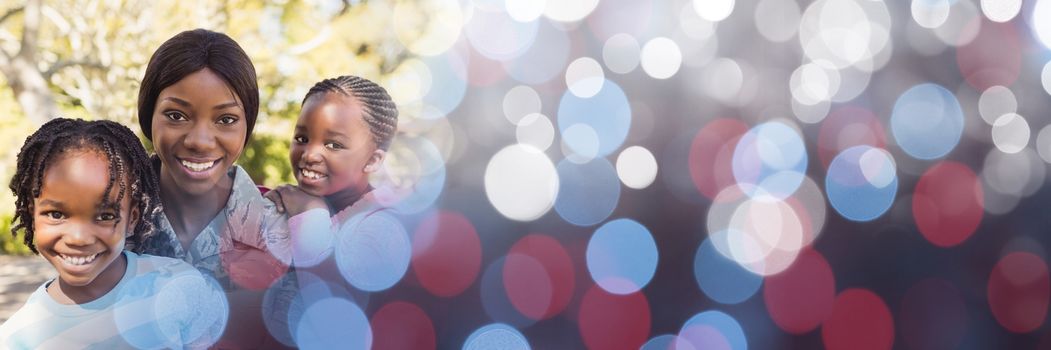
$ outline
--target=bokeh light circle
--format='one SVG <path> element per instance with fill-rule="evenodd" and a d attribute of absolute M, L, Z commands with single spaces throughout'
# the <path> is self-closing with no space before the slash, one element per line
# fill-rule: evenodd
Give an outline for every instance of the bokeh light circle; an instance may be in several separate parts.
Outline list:
<path fill-rule="evenodd" d="M 620 185 L 616 170 L 605 158 L 595 158 L 585 163 L 580 164 L 567 160 L 562 160 L 557 167 L 558 176 L 560 180 L 558 194 L 554 207 L 557 213 L 569 223 L 579 226 L 589 226 L 604 221 L 618 205 L 620 197 Z"/>
<path fill-rule="evenodd" d="M 656 244 L 653 237 L 647 228 L 632 219 L 618 219 L 606 223 L 597 229 L 588 242 L 586 253 L 587 267 L 592 279 L 604 290 L 610 293 L 622 295 L 636 292 L 647 285 L 653 277 L 658 263 L 658 253 Z"/>
<path fill-rule="evenodd" d="M 793 99 L 805 105 L 812 106 L 824 101 L 830 101 L 838 91 L 841 81 L 838 70 L 827 61 L 822 60 L 804 64 L 797 68 L 792 74 L 790 78 L 790 88 Z M 821 120 L 803 120 L 803 121 L 813 123 Z"/>
<path fill-rule="evenodd" d="M 748 342 L 743 329 L 736 319 L 724 312 L 712 310 L 703 312 L 695 315 L 686 321 L 678 333 L 679 340 L 676 344 L 675 350 L 698 349 L 715 349 L 748 350 Z"/>
<path fill-rule="evenodd" d="M 370 324 L 373 336 L 373 347 L 377 349 L 436 349 L 436 336 L 433 324 L 429 316 L 417 305 L 403 301 L 394 301 L 385 305 L 373 314 Z"/>
<path fill-rule="evenodd" d="M 1046 47 L 1051 48 L 1051 2 L 1044 0 L 1036 2 L 1032 12 L 1032 26 L 1037 38 Z"/>
<path fill-rule="evenodd" d="M 428 57 L 423 60 L 431 74 L 430 85 L 421 100 L 426 104 L 435 108 L 438 112 L 431 116 L 425 114 L 420 116 L 424 118 L 429 117 L 433 118 L 444 117 L 457 108 L 463 100 L 467 87 L 467 82 L 462 77 L 467 70 L 467 61 L 454 51 L 448 51 L 438 56 Z"/>
<path fill-rule="evenodd" d="M 768 195 L 782 200 L 795 192 L 805 175 L 807 164 L 807 155 L 804 143 L 798 131 L 792 127 L 782 122 L 768 122 L 754 127 L 742 136 L 737 145 L 733 155 L 733 176 L 746 194 L 753 197 Z"/>
<path fill-rule="evenodd" d="M 538 322 L 537 320 L 523 315 L 509 298 L 509 294 L 505 286 L 504 275 L 504 265 L 506 261 L 506 256 L 501 256 L 487 266 L 482 275 L 480 282 L 480 296 L 485 313 L 494 321 L 505 323 L 518 328 L 523 328 L 531 326 Z"/>
<path fill-rule="evenodd" d="M 211 276 L 202 274 L 188 265 L 170 266 L 168 270 L 158 270 L 171 274 L 159 279 L 157 272 L 142 275 L 134 281 L 140 284 L 134 288 L 121 288 L 113 290 L 117 295 L 113 304 L 112 324 L 127 345 L 140 348 L 162 348 L 209 347 L 218 341 L 228 325 L 231 310 L 227 297 L 219 283 Z M 153 320 L 152 327 L 142 327 L 143 320 Z M 26 345 L 15 342 L 3 344 L 15 346 Z M 44 342 L 45 345 L 58 345 Z M 88 305 L 85 310 L 92 309 Z"/>
<path fill-rule="evenodd" d="M 713 199 L 726 188 L 737 184 L 733 173 L 733 156 L 739 140 L 749 129 L 746 123 L 736 119 L 721 118 L 709 122 L 693 137 L 688 156 L 688 163 L 691 180 L 699 192 L 709 199 Z"/>
<path fill-rule="evenodd" d="M 621 146 L 627 136 L 632 120 L 632 112 L 627 97 L 622 89 L 614 82 L 607 80 L 602 85 L 601 91 L 589 98 L 582 98 L 568 91 L 562 96 L 557 115 L 559 129 L 563 135 L 565 143 L 576 153 L 584 153 L 589 146 L 588 142 L 565 137 L 567 129 L 576 124 L 582 124 L 591 128 L 597 136 L 599 142 L 596 156 L 603 157 L 610 154 Z"/>
<path fill-rule="evenodd" d="M 487 350 L 491 349 L 510 350 L 527 350 L 531 349 L 528 340 L 515 328 L 505 324 L 499 323 L 484 326 L 476 330 L 469 335 L 463 346 L 462 350 Z"/>
<path fill-rule="evenodd" d="M 742 88 L 745 78 L 741 65 L 735 60 L 728 58 L 718 58 L 705 65 L 701 83 L 705 93 L 714 98 L 722 102 L 728 102 L 737 97 Z"/>
<path fill-rule="evenodd" d="M 600 64 L 595 60 L 589 57 L 581 57 L 571 62 L 566 69 L 565 78 L 565 82 L 570 92 L 576 96 L 584 99 L 593 97 L 601 91 L 605 82 L 604 72 Z"/>
<path fill-rule="evenodd" d="M 675 75 L 678 71 L 682 63 L 683 56 L 678 44 L 669 38 L 659 37 L 650 40 L 642 47 L 640 57 L 642 67 L 646 74 L 656 79 L 666 79 Z"/>
<path fill-rule="evenodd" d="M 524 53 L 536 41 L 539 25 L 538 21 L 526 22 L 519 22 L 510 17 L 508 13 L 502 10 L 489 10 L 476 6 L 464 27 L 463 32 L 473 48 L 480 54 L 490 59 L 498 61 L 507 61 L 515 58 Z"/>
<path fill-rule="evenodd" d="M 982 180 L 988 184 L 992 191 L 982 191 L 988 198 L 991 192 L 1016 197 L 1026 197 L 1034 194 L 1043 186 L 1046 175 L 1046 167 L 1042 163 L 1039 156 L 1027 148 L 1018 153 L 1010 154 L 993 149 L 986 155 L 981 174 Z"/>
<path fill-rule="evenodd" d="M 978 103 L 979 114 L 987 124 L 993 125 L 999 117 L 1005 114 L 1017 112 L 1018 104 L 1015 95 L 1009 88 L 1002 86 L 994 86 L 983 91 L 979 98 Z"/>
<path fill-rule="evenodd" d="M 912 19 L 922 27 L 930 29 L 937 28 L 946 22 L 949 16 L 951 4 L 951 0 L 911 0 L 911 11 Z"/>
<path fill-rule="evenodd" d="M 974 172 L 964 164 L 951 161 L 943 161 L 929 168 L 918 181 L 912 199 L 912 209 L 917 227 L 926 239 L 937 246 L 950 247 L 962 243 L 974 233 L 982 219 L 984 208 L 984 198 L 982 188 Z"/>
<path fill-rule="evenodd" d="M 886 133 L 882 123 L 871 110 L 855 106 L 844 106 L 832 111 L 821 124 L 817 142 L 817 152 L 823 166 L 827 170 L 833 159 L 843 151 L 854 146 L 867 145 L 876 148 L 886 148 Z"/>
<path fill-rule="evenodd" d="M 843 68 L 869 60 L 888 50 L 890 19 L 885 6 L 882 2 L 862 2 L 850 0 L 820 0 L 810 4 L 804 12 L 801 18 L 799 38 L 806 57 L 813 61 L 826 60 L 836 68 Z"/>
<path fill-rule="evenodd" d="M 1045 64 L 1041 72 L 1041 84 L 1046 92 L 1051 95 L 1051 60 Z"/>
<path fill-rule="evenodd" d="M 532 221 L 542 216 L 554 206 L 559 187 L 559 178 L 554 166 L 543 152 L 531 146 L 519 144 L 506 147 L 495 154 L 490 160 L 486 168 L 484 177 L 486 194 L 489 201 L 501 214 L 510 219 L 518 221 Z"/>
<path fill-rule="evenodd" d="M 530 234 L 517 241 L 510 249 L 503 266 L 503 283 L 511 304 L 526 317 L 536 320 L 550 319 L 565 310 L 573 296 L 575 285 L 575 275 L 573 263 L 565 248 L 555 239 L 550 236 L 539 234 Z"/>
<path fill-rule="evenodd" d="M 504 96 L 502 104 L 504 115 L 512 124 L 518 124 L 525 116 L 541 112 L 542 104 L 539 94 L 529 86 L 519 85 L 507 91 Z"/>
<path fill-rule="evenodd" d="M 955 147 L 961 138 L 964 125 L 963 113 L 959 103 L 953 94 L 941 86 L 929 83 L 913 86 L 901 95 L 895 103 L 891 118 L 891 127 L 893 135 L 898 144 L 906 153 L 915 158 L 927 160 L 943 157 Z"/>
<path fill-rule="evenodd" d="M 391 17 L 394 31 L 399 41 L 409 50 L 414 53 L 425 56 L 434 56 L 447 51 L 458 40 L 463 24 L 463 15 L 460 2 L 455 0 L 428 0 L 417 2 L 399 2 L 395 6 Z"/>
<path fill-rule="evenodd" d="M 762 277 L 753 273 L 742 267 L 734 261 L 720 254 L 709 239 L 705 239 L 695 254 L 693 266 L 695 279 L 704 294 L 717 302 L 725 304 L 737 304 L 745 301 L 757 292 L 763 281 Z"/>
<path fill-rule="evenodd" d="M 832 312 L 822 325 L 821 336 L 826 349 L 833 350 L 891 350 L 894 340 L 894 323 L 892 315 L 884 301 L 877 295 L 866 289 L 851 288 L 843 291 L 838 295 L 833 303 Z"/>
<path fill-rule="evenodd" d="M 803 249 L 794 264 L 781 273 L 766 277 L 764 282 L 763 297 L 770 317 L 779 328 L 791 334 L 804 334 L 814 330 L 831 314 L 835 292 L 835 279 L 830 266 L 826 259 L 817 251 L 812 249 Z"/>
<path fill-rule="evenodd" d="M 652 338 L 642 345 L 639 350 L 696 350 L 692 345 L 685 341 L 680 339 L 677 335 L 671 334 L 663 334 Z"/>
<path fill-rule="evenodd" d="M 331 349 L 335 348 L 371 350 L 373 338 L 371 327 L 367 318 L 362 310 L 352 302 L 338 297 L 331 297 L 315 301 L 305 310 L 298 324 L 296 332 L 297 346 L 301 349 Z"/>
<path fill-rule="evenodd" d="M 1045 125 L 1039 132 L 1035 142 L 1035 146 L 1036 150 L 1041 158 L 1044 162 L 1051 163 L 1051 125 Z"/>
<path fill-rule="evenodd" d="M 544 12 L 546 1 L 530 0 L 505 0 L 504 2 L 505 8 L 512 19 L 521 22 L 530 22 L 539 18 Z"/>
<path fill-rule="evenodd" d="M 624 185 L 630 188 L 637 189 L 642 189 L 648 187 L 655 180 L 658 170 L 658 165 L 655 158 L 650 151 L 643 147 L 639 146 L 632 146 L 623 150 L 617 158 L 616 169 L 619 178 Z"/>
<path fill-rule="evenodd" d="M 538 150 L 543 151 L 548 149 L 553 143 L 555 134 L 554 127 L 550 119 L 542 114 L 534 113 L 525 116 L 516 124 L 516 140 L 522 144 L 534 147 Z"/>
<path fill-rule="evenodd" d="M 717 250 L 725 256 L 730 258 L 752 273 L 764 276 L 774 275 L 786 269 L 793 263 L 804 243 L 803 221 L 793 207 L 785 201 L 766 196 L 749 198 L 734 209 L 729 219 L 729 227 L 724 231 L 716 231 L 709 236 Z"/>
<path fill-rule="evenodd" d="M 458 295 L 474 283 L 480 271 L 482 251 L 480 239 L 473 224 L 460 213 L 448 211 L 439 211 L 423 219 L 415 229 L 412 241 L 412 268 L 416 278 L 425 289 L 432 294 L 441 297 L 450 297 Z"/>
<path fill-rule="evenodd" d="M 990 274 L 987 291 L 988 301 L 993 315 L 999 324 L 1008 330 L 1015 333 L 1026 333 L 1035 330 L 1044 324 L 1046 319 L 1051 291 L 1051 279 L 1049 275 L 1047 263 L 1039 256 L 1026 252 L 1012 252 L 1000 259 L 995 266 Z"/>
<path fill-rule="evenodd" d="M 981 23 L 981 18 L 974 18 L 967 28 L 974 28 L 981 27 L 976 37 L 970 42 L 958 48 L 956 54 L 957 62 L 960 72 L 970 85 L 979 90 L 984 90 L 993 86 L 1010 86 L 1016 82 L 1021 74 L 1023 49 L 1020 36 L 1014 24 L 1008 23 Z"/>
<path fill-rule="evenodd" d="M 568 161 L 579 164 L 583 164 L 589 162 L 598 157 L 600 142 L 598 133 L 590 125 L 582 123 L 577 123 L 570 126 L 563 130 L 561 144 L 562 152 Z"/>
<path fill-rule="evenodd" d="M 597 285 L 593 285 L 584 294 L 580 303 L 578 325 L 585 346 L 590 349 L 619 349 L 632 350 L 639 349 L 646 341 L 649 335 L 651 324 L 651 317 L 650 305 L 645 295 L 638 292 L 625 295 L 612 294 Z"/>
<path fill-rule="evenodd" d="M 575 22 L 583 19 L 593 12 L 599 3 L 599 0 L 563 0 L 561 1 L 547 1 L 544 12 L 544 16 L 554 21 L 563 22 Z"/>
<path fill-rule="evenodd" d="M 863 222 L 875 219 L 882 215 L 891 207 L 897 194 L 898 180 L 896 164 L 890 153 L 882 149 L 865 145 L 850 147 L 831 161 L 824 185 L 831 205 L 840 215 L 850 220 Z"/>
<path fill-rule="evenodd" d="M 608 38 L 603 46 L 602 55 L 603 61 L 608 69 L 612 72 L 619 74 L 627 74 L 634 70 L 640 63 L 641 47 L 637 40 L 630 35 L 623 33 L 619 33 Z"/>
<path fill-rule="evenodd" d="M 973 1 L 955 1 L 949 0 L 950 7 L 948 17 L 943 24 L 933 29 L 935 36 L 946 45 L 956 47 L 968 44 L 977 36 L 982 23 L 980 20 L 980 11 Z"/>
<path fill-rule="evenodd" d="M 337 234 L 337 241 L 335 252 L 335 260 L 344 278 L 352 285 L 360 290 L 372 292 L 384 290 L 390 288 L 402 278 L 408 269 L 412 253 L 412 246 L 405 228 L 397 218 L 383 211 L 373 213 L 364 213 L 356 215 L 343 224 Z"/>
<path fill-rule="evenodd" d="M 1023 116 L 1013 113 L 1008 113 L 997 118 L 993 124 L 992 133 L 992 140 L 997 149 L 1005 153 L 1017 153 L 1025 149 L 1029 142 L 1030 136 L 1030 131 L 1029 124 Z"/>
<path fill-rule="evenodd" d="M 799 6 L 795 1 L 765 0 L 760 0 L 756 7 L 754 18 L 754 22 L 759 33 L 765 38 L 773 42 L 784 42 L 789 40 L 797 34 L 801 13 Z"/>
<path fill-rule="evenodd" d="M 369 176 L 370 184 L 375 188 L 373 192 L 377 201 L 383 206 L 393 208 L 403 214 L 414 214 L 432 207 L 445 188 L 446 174 L 445 160 L 437 146 L 426 137 L 404 135 L 392 144 L 387 152 L 383 167 L 376 176 Z"/>
<path fill-rule="evenodd" d="M 718 22 L 723 20 L 730 16 L 734 9 L 735 5 L 735 0 L 692 0 L 694 9 L 699 16 L 703 19 L 712 22 Z"/>
<path fill-rule="evenodd" d="M 1022 0 L 981 0 L 980 3 L 983 14 L 990 20 L 996 22 L 1007 22 L 1017 16 L 1021 9 L 1022 4 Z"/>

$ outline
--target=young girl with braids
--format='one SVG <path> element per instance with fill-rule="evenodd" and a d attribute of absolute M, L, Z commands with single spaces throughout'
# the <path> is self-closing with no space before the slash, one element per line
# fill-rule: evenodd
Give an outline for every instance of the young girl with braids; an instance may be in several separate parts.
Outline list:
<path fill-rule="evenodd" d="M 24 229 L 26 245 L 49 262 L 58 271 L 58 277 L 41 285 L 30 297 L 24 306 L 0 327 L 0 348 L 25 349 L 98 347 L 103 348 L 203 348 L 213 344 L 222 332 L 226 322 L 225 314 L 216 311 L 225 303 L 221 290 L 207 282 L 192 266 L 180 260 L 141 254 L 150 241 L 156 238 L 153 220 L 161 211 L 159 185 L 152 171 L 148 157 L 138 139 L 128 128 L 111 121 L 86 121 L 59 118 L 48 122 L 27 138 L 17 157 L 17 170 L 9 185 L 17 199 L 12 234 Z"/>
<path fill-rule="evenodd" d="M 372 81 L 360 77 L 347 75 L 323 80 L 312 87 L 303 100 L 301 113 L 295 127 L 289 158 L 299 186 L 283 185 L 266 194 L 290 216 L 288 224 L 292 233 L 293 255 L 296 266 L 312 266 L 325 259 L 331 251 L 331 241 L 337 231 L 356 215 L 363 214 L 354 223 L 361 226 L 365 217 L 383 208 L 374 198 L 367 176 L 380 169 L 397 128 L 398 109 L 386 90 Z"/>

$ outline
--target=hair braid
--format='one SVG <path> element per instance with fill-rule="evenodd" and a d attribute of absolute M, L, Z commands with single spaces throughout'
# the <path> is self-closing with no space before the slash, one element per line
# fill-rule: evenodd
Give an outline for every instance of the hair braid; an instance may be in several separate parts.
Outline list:
<path fill-rule="evenodd" d="M 353 97 L 363 105 L 363 117 L 378 148 L 383 150 L 387 150 L 397 130 L 398 111 L 397 107 L 385 89 L 372 81 L 357 76 L 346 75 L 323 80 L 313 86 L 304 97 L 303 105 L 313 96 L 322 96 L 328 93 L 338 93 L 348 97 Z"/>
<path fill-rule="evenodd" d="M 25 244 L 34 252 L 38 252 L 33 244 L 34 228 L 33 221 L 34 201 L 40 194 L 44 174 L 48 166 L 61 154 L 75 150 L 93 150 L 102 153 L 108 160 L 109 180 L 100 207 L 118 206 L 128 192 L 126 181 L 130 182 L 130 193 L 133 205 L 141 215 L 127 240 L 126 248 L 135 252 L 141 252 L 144 242 L 153 235 L 153 220 L 161 210 L 159 203 L 159 184 L 150 167 L 149 159 L 138 138 L 126 127 L 115 122 L 103 120 L 92 121 L 58 118 L 46 123 L 26 139 L 17 157 L 17 170 L 10 183 L 9 187 L 16 196 L 16 211 L 11 230 L 12 234 L 25 229 Z M 117 203 L 111 203 L 108 194 L 117 187 Z M 121 216 L 118 209 L 118 221 Z"/>

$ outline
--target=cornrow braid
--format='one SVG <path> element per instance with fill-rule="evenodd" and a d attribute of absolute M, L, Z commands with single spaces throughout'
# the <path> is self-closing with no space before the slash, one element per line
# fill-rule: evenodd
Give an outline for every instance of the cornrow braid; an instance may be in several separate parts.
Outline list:
<path fill-rule="evenodd" d="M 17 157 L 17 170 L 8 187 L 16 195 L 15 212 L 11 233 L 16 235 L 19 230 L 25 230 L 25 243 L 35 254 L 33 215 L 35 198 L 40 196 L 45 169 L 62 153 L 77 150 L 95 150 L 105 155 L 108 161 L 109 179 L 105 191 L 108 195 L 116 187 L 117 191 L 117 202 L 111 202 L 109 195 L 104 196 L 98 208 L 119 208 L 119 204 L 129 192 L 133 203 L 141 215 L 126 243 L 126 248 L 140 254 L 149 239 L 154 236 L 154 219 L 162 210 L 159 201 L 159 183 L 151 168 L 149 159 L 138 138 L 125 126 L 106 120 L 88 121 L 77 119 L 56 118 L 46 123 L 26 139 Z M 130 179 L 130 185 L 125 183 L 124 179 Z M 121 220 L 119 209 L 116 216 Z"/>
<path fill-rule="evenodd" d="M 323 96 L 328 93 L 336 93 L 357 99 L 363 106 L 363 117 L 369 127 L 372 136 L 378 148 L 384 150 L 388 149 L 397 129 L 398 108 L 385 89 L 372 81 L 360 77 L 349 75 L 339 76 L 339 77 L 322 80 L 313 86 L 307 93 L 302 103 L 303 105 L 313 96 Z"/>

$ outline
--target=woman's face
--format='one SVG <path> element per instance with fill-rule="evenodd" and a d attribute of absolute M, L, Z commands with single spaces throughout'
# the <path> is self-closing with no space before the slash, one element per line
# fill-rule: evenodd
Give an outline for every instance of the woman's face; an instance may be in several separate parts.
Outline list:
<path fill-rule="evenodd" d="M 193 195 L 202 195 L 214 190 L 217 184 L 231 180 L 225 175 L 243 150 L 247 134 L 247 125 L 242 102 L 225 81 L 207 67 L 187 76 L 160 92 L 152 117 L 152 137 L 155 150 L 162 163 L 161 176 L 162 184 L 166 182 L 175 185 L 179 191 Z"/>

